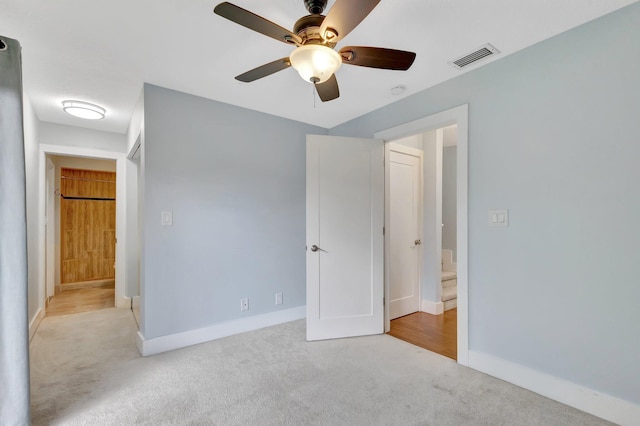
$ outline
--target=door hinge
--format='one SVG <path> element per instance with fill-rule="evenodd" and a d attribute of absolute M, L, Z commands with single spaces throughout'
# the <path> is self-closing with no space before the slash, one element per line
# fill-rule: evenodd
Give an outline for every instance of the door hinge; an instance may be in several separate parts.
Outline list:
<path fill-rule="evenodd" d="M 383 227 L 383 235 L 385 235 L 385 227 Z"/>

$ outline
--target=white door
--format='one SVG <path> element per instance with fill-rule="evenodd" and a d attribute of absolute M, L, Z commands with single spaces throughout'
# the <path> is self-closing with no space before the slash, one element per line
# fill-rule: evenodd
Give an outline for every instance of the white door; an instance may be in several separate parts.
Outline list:
<path fill-rule="evenodd" d="M 307 315 L 307 341 L 384 333 L 383 227 L 384 223 L 384 146 L 382 141 L 377 140 L 309 135 L 307 139 L 306 209 Z"/>
<path fill-rule="evenodd" d="M 420 310 L 420 291 L 421 228 L 422 192 L 422 151 L 390 143 L 387 147 L 387 168 L 388 190 L 387 224 L 388 254 L 389 318 L 393 319 L 416 312 Z"/>

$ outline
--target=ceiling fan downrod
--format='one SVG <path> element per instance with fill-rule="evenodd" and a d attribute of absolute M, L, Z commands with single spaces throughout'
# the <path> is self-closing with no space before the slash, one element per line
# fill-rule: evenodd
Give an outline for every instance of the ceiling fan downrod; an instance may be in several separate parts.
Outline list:
<path fill-rule="evenodd" d="M 327 0 L 304 0 L 305 6 L 309 13 L 311 14 L 315 14 L 320 15 L 324 10 L 327 4 Z"/>

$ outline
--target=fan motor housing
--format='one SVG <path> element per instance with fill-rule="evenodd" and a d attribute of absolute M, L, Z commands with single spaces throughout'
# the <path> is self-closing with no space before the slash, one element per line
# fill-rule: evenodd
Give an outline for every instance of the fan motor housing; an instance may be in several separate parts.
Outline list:
<path fill-rule="evenodd" d="M 326 16 L 315 14 L 308 15 L 301 18 L 296 22 L 292 31 L 303 39 L 303 44 L 323 44 L 333 48 L 336 44 L 324 40 L 320 33 L 320 27 Z"/>
<path fill-rule="evenodd" d="M 306 7 L 310 14 L 321 14 L 324 10 L 327 4 L 327 0 L 304 0 L 305 7 Z"/>

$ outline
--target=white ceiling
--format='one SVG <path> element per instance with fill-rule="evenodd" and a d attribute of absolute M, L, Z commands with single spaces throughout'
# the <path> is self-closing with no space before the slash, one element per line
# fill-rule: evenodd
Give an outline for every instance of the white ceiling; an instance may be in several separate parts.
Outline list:
<path fill-rule="evenodd" d="M 23 74 L 24 88 L 41 120 L 121 133 L 125 133 L 135 103 L 145 82 L 267 113 L 329 128 L 456 76 L 462 73 L 446 63 L 489 42 L 502 52 L 495 60 L 636 1 L 626 0 L 383 0 L 366 19 L 336 47 L 359 45 L 393 48 L 417 52 L 417 59 L 408 72 L 379 70 L 345 65 L 337 73 L 341 95 L 337 100 L 322 104 L 313 93 L 313 86 L 303 81 L 292 68 L 251 83 L 239 83 L 233 76 L 289 54 L 291 47 L 226 20 L 212 12 L 218 1 L 190 0 L 111 0 L 107 1 L 65 0 L 0 0 L 0 34 L 20 41 L 23 51 Z M 307 13 L 302 0 L 233 0 L 235 4 L 290 29 L 296 20 Z M 85 121 L 66 115 L 60 107 L 63 99 L 76 99 L 96 103 L 108 109 L 107 118 L 97 121 Z M 399 84 L 408 88 L 402 95 L 393 96 L 389 90 Z M 327 11 L 335 1 L 329 0 Z"/>

